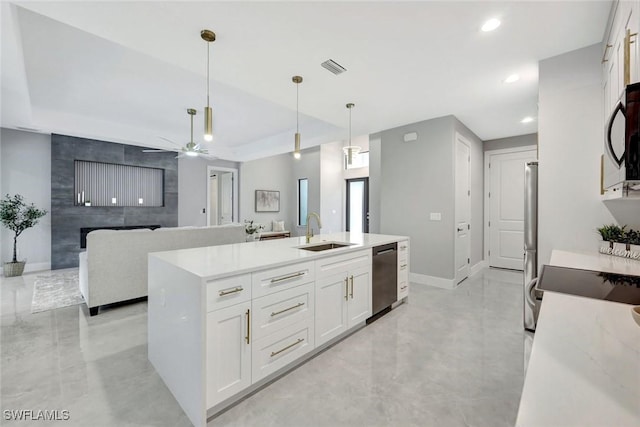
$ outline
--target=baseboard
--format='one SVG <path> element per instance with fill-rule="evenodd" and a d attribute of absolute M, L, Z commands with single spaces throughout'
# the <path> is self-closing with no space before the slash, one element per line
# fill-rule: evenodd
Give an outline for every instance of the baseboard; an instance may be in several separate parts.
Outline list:
<path fill-rule="evenodd" d="M 27 263 L 25 266 L 24 273 L 35 272 L 47 270 L 51 270 L 51 263 L 49 262 L 44 262 L 42 263 Z"/>
<path fill-rule="evenodd" d="M 472 276 L 478 273 L 485 268 L 488 267 L 488 260 L 482 260 L 471 267 L 470 272 L 470 276 Z"/>
<path fill-rule="evenodd" d="M 445 289 L 454 289 L 456 286 L 454 279 L 448 279 L 416 273 L 410 273 L 409 278 L 412 283 L 424 284 L 427 285 Z"/>

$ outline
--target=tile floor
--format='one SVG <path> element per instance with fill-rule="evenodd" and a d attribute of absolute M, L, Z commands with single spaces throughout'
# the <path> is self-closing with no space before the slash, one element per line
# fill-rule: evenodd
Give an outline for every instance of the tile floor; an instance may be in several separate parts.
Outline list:
<path fill-rule="evenodd" d="M 243 425 L 248 426 L 476 426 L 497 427 L 514 425 L 524 377 L 524 349 L 526 336 L 521 327 L 522 306 L 521 273 L 487 269 L 468 279 L 453 291 L 412 284 L 409 304 L 401 306 L 210 421 L 209 426 Z M 1 410 L 69 410 L 70 420 L 57 423 L 66 426 L 186 426 L 190 423 L 147 359 L 145 302 L 105 310 L 91 318 L 83 305 L 34 314 L 30 312 L 34 273 L 19 278 L 1 279 L 1 328 L 0 332 Z M 1 425 L 46 425 L 51 423 L 5 421 L 3 412 Z"/>

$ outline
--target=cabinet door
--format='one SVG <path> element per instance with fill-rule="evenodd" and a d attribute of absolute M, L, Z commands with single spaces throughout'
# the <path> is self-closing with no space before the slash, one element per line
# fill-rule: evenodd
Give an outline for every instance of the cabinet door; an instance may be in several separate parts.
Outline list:
<path fill-rule="evenodd" d="M 347 328 L 350 328 L 364 321 L 372 315 L 372 298 L 371 267 L 361 267 L 350 272 L 349 277 L 349 303 L 347 308 L 348 312 L 348 321 Z"/>
<path fill-rule="evenodd" d="M 315 345 L 319 346 L 337 336 L 347 330 L 348 279 L 347 274 L 338 274 L 320 279 L 316 280 L 315 313 Z"/>
<path fill-rule="evenodd" d="M 249 332 L 250 313 L 251 301 L 208 313 L 207 318 L 207 339 L 206 373 L 207 407 L 209 408 L 250 386 L 251 382 L 251 348 Z"/>

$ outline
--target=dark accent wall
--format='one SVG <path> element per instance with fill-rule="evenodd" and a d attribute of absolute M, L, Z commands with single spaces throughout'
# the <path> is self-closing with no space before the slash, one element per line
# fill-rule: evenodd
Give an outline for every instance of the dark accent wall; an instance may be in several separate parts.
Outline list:
<path fill-rule="evenodd" d="M 178 227 L 178 161 L 174 152 L 158 153 L 142 153 L 144 147 L 121 144 L 62 135 L 52 134 L 51 139 L 51 268 L 56 269 L 77 267 L 80 248 L 80 228 L 85 227 L 102 227 L 153 224 L 158 224 L 164 227 Z M 159 168 L 164 169 L 164 207 L 87 207 L 74 205 L 74 160 L 81 160 Z"/>

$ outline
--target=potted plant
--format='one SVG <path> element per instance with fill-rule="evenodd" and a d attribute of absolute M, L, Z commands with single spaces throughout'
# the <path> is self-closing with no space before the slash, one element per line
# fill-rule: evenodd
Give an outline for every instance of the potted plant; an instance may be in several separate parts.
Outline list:
<path fill-rule="evenodd" d="M 610 224 L 598 228 L 597 230 L 600 235 L 602 239 L 601 252 L 605 251 L 605 253 L 607 248 L 612 252 L 618 249 L 615 244 L 622 242 L 623 238 L 625 234 L 626 225 L 621 227 L 614 224 Z"/>
<path fill-rule="evenodd" d="M 22 275 L 26 261 L 17 261 L 17 238 L 21 235 L 23 231 L 36 225 L 41 217 L 42 217 L 48 212 L 36 208 L 34 204 L 27 205 L 22 196 L 18 194 L 10 197 L 8 193 L 0 202 L 0 222 L 6 227 L 14 232 L 13 245 L 13 257 L 11 262 L 4 262 L 4 277 L 10 277 Z"/>

